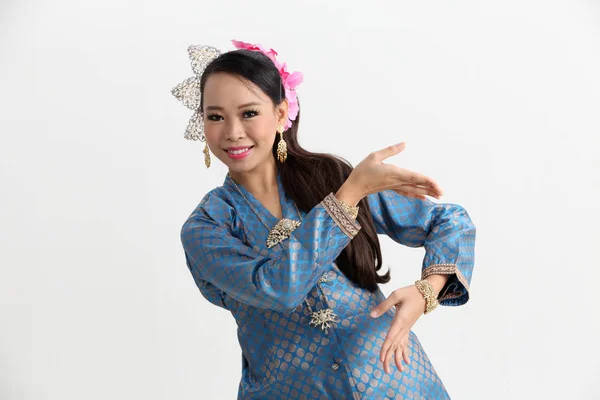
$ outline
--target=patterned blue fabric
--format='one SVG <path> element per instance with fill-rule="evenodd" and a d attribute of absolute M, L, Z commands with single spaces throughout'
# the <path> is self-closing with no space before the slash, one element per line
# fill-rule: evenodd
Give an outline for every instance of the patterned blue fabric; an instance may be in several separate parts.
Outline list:
<path fill-rule="evenodd" d="M 184 224 L 181 233 L 187 265 L 202 295 L 210 302 L 231 312 L 238 325 L 238 337 L 242 352 L 242 374 L 237 399 L 449 399 L 448 394 L 415 334 L 410 332 L 409 351 L 410 363 L 402 374 L 391 361 L 392 374 L 386 374 L 379 359 L 380 350 L 395 314 L 395 307 L 375 320 L 369 316 L 370 310 L 386 299 L 379 288 L 375 293 L 356 287 L 336 266 L 335 260 L 351 239 L 330 209 L 322 201 L 307 213 L 302 213 L 303 222 L 288 239 L 270 249 L 265 244 L 269 232 L 236 189 L 228 175 L 223 185 L 208 192 Z M 407 198 L 392 191 L 385 191 L 367 197 L 378 234 L 388 234 L 393 240 L 411 247 L 424 246 L 426 251 L 421 276 L 436 273 L 452 274 L 440 294 L 440 304 L 458 306 L 468 301 L 468 292 L 474 260 L 475 228 L 466 212 L 461 206 Z M 310 314 L 304 298 L 315 311 L 330 307 L 340 318 L 326 333 L 318 327 L 309 325 Z M 240 189 L 270 228 L 279 221 L 262 204 L 240 185 Z M 299 220 L 294 204 L 286 195 L 278 175 L 279 191 L 284 217 Z M 326 302 L 316 286 L 320 278 Z"/>

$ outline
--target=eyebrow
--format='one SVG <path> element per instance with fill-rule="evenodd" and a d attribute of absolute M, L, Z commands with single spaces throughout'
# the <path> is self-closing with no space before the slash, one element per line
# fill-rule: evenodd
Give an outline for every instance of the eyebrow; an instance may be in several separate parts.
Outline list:
<path fill-rule="evenodd" d="M 260 103 L 256 102 L 251 102 L 239 106 L 238 109 L 240 109 L 251 106 L 257 106 L 261 105 Z M 206 110 L 223 110 L 223 107 L 210 105 L 212 106 L 206 106 Z"/>

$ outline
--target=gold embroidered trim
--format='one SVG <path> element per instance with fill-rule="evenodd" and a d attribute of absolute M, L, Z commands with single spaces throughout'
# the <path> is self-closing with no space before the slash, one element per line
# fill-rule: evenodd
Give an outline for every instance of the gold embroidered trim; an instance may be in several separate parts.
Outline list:
<path fill-rule="evenodd" d="M 341 203 L 335 196 L 333 192 L 332 192 L 323 199 L 321 203 L 325 209 L 340 228 L 348 237 L 353 238 L 358 233 L 361 228 L 360 224 L 355 219 L 351 217 L 341 204 Z"/>
<path fill-rule="evenodd" d="M 439 297 L 438 302 L 445 300 L 453 299 L 461 297 L 463 294 L 460 292 L 449 292 L 445 294 L 440 298 Z"/>
<path fill-rule="evenodd" d="M 439 274 L 445 275 L 450 275 L 455 274 L 458 280 L 465 288 L 468 293 L 470 289 L 467 280 L 457 267 L 456 264 L 435 264 L 431 265 L 423 270 L 421 279 L 425 279 L 427 276 Z M 446 291 L 438 300 L 439 301 L 461 297 L 462 293 L 458 292 L 450 292 Z"/>
<path fill-rule="evenodd" d="M 351 206 L 338 199 L 338 200 L 341 205 L 345 210 L 353 219 L 356 219 L 358 215 L 359 209 L 359 207 L 357 206 Z"/>
<path fill-rule="evenodd" d="M 429 266 L 423 270 L 421 280 L 431 275 L 438 274 L 454 274 L 457 270 L 456 264 L 435 264 Z"/>

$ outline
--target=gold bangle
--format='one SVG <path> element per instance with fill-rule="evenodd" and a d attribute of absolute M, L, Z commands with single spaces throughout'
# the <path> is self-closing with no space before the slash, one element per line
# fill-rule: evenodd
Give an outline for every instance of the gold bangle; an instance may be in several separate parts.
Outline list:
<path fill-rule="evenodd" d="M 339 202 L 348 214 L 354 219 L 356 219 L 358 214 L 359 208 L 358 206 L 351 206 L 345 203 L 340 200 Z"/>
<path fill-rule="evenodd" d="M 435 291 L 432 285 L 428 281 L 423 279 L 424 280 L 419 280 L 415 281 L 415 285 L 421 293 L 425 299 L 426 303 L 425 314 L 427 314 L 434 310 L 439 304 Z"/>

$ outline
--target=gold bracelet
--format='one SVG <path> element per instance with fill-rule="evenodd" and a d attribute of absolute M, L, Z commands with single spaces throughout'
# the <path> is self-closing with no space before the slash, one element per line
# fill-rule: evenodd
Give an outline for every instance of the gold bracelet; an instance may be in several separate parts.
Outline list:
<path fill-rule="evenodd" d="M 423 279 L 424 280 L 419 280 L 415 281 L 415 285 L 421 293 L 425 299 L 426 303 L 425 314 L 427 314 L 434 310 L 439 304 L 435 291 L 432 285 L 427 280 Z"/>
<path fill-rule="evenodd" d="M 348 214 L 354 219 L 356 219 L 358 214 L 359 208 L 358 206 L 351 206 L 345 203 L 340 200 L 339 202 Z"/>

